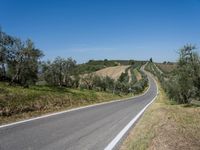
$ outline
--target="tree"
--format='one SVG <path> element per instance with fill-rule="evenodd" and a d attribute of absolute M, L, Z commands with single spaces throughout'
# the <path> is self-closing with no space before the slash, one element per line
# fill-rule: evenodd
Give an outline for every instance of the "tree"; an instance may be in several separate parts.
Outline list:
<path fill-rule="evenodd" d="M 35 48 L 34 44 L 29 38 L 27 41 L 23 42 L 18 38 L 13 37 L 1 31 L 1 28 L 0 31 L 0 80 L 9 80 L 11 85 L 15 83 L 19 83 L 25 87 L 27 87 L 31 84 L 33 84 L 37 81 L 37 77 L 39 60 L 43 55 L 43 54 L 40 50 Z"/>
<path fill-rule="evenodd" d="M 7 79 L 6 68 L 6 67 L 8 60 L 9 54 L 13 45 L 14 41 L 14 39 L 13 38 L 2 31 L 0 27 L 0 80 L 3 80 Z"/>
<path fill-rule="evenodd" d="M 191 61 L 193 71 L 192 76 L 194 87 L 196 90 L 195 96 L 199 101 L 200 99 L 200 59 L 199 55 L 195 52 L 194 51 L 192 58 L 192 63 Z"/>
<path fill-rule="evenodd" d="M 199 89 L 200 91 L 200 60 L 198 54 L 195 52 L 193 51 L 197 48 L 194 45 L 188 44 L 179 50 L 179 58 L 177 66 L 177 68 L 174 72 L 174 73 L 169 82 L 172 84 L 167 84 L 167 89 L 169 96 L 177 101 L 177 102 L 182 103 L 189 103 L 191 98 L 197 98 L 199 99 L 200 94 Z"/>
<path fill-rule="evenodd" d="M 24 43 L 19 39 L 15 39 L 14 44 L 14 45 L 11 52 L 12 53 L 12 57 L 9 57 L 8 60 L 8 67 L 11 78 L 11 80 L 10 85 L 11 85 L 16 82 L 20 84 L 25 87 L 27 87 L 31 84 L 34 84 L 37 80 L 37 75 L 38 71 L 39 59 L 43 56 L 43 52 L 42 54 L 41 50 L 35 48 L 34 43 L 29 39 Z"/>
<path fill-rule="evenodd" d="M 124 73 L 122 73 L 119 78 L 118 81 L 120 82 L 124 82 L 128 83 L 129 79 L 128 73 L 126 72 Z"/>
<path fill-rule="evenodd" d="M 87 89 L 92 90 L 95 84 L 98 84 L 93 81 L 94 79 L 94 77 L 97 77 L 93 74 L 91 73 L 89 74 L 88 74 L 81 78 L 82 87 L 83 86 L 87 88 Z"/>
<path fill-rule="evenodd" d="M 79 87 L 80 81 L 80 76 L 78 74 L 74 74 L 72 78 L 72 87 L 77 88 Z"/>
<path fill-rule="evenodd" d="M 52 62 L 48 61 L 47 63 L 43 63 L 43 72 L 45 81 L 49 84 L 54 85 L 65 86 L 72 87 L 75 83 L 74 83 L 72 75 L 74 74 L 74 70 L 76 66 L 76 61 L 71 58 L 69 58 L 65 59 L 60 57 L 56 57 L 54 61 Z M 77 76 L 76 80 L 79 78 Z M 78 81 L 76 81 L 76 84 L 77 84 Z"/>
<path fill-rule="evenodd" d="M 104 80 L 105 80 L 106 85 L 107 89 L 108 89 L 112 91 L 113 91 L 115 82 L 115 80 L 107 76 L 106 76 Z"/>
<path fill-rule="evenodd" d="M 100 80 L 98 80 L 98 84 L 99 82 L 98 87 L 100 87 L 102 91 L 107 91 L 108 90 L 112 91 L 114 87 L 114 80 L 107 76 L 105 77 L 99 77 Z"/>
<path fill-rule="evenodd" d="M 135 61 L 133 60 L 129 60 L 129 65 L 134 65 L 135 63 Z"/>

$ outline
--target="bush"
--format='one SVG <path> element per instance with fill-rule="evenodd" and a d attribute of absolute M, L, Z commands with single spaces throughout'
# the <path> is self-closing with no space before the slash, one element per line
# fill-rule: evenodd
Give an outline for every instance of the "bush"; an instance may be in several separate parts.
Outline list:
<path fill-rule="evenodd" d="M 160 73 L 152 62 L 149 62 L 145 69 L 153 74 L 158 78 L 161 83 L 162 86 L 167 93 L 169 97 L 179 103 L 190 103 L 190 99 L 195 99 L 200 100 L 200 60 L 199 56 L 195 51 L 194 53 L 195 46 L 190 45 L 186 45 L 181 49 L 179 51 L 179 59 L 177 65 L 173 72 L 172 72 L 168 75 L 162 74 Z"/>

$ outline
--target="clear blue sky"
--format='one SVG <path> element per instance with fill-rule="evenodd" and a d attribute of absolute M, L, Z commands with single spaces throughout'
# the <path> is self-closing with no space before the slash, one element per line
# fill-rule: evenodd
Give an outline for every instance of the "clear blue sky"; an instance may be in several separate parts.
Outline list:
<path fill-rule="evenodd" d="M 30 38 L 35 42 L 36 47 L 41 49 L 45 54 L 44 59 L 52 59 L 57 56 L 68 57 L 72 57 L 79 62 L 84 62 L 90 59 L 132 59 L 145 60 L 151 57 L 156 61 L 162 61 L 166 60 L 173 61 L 177 60 L 177 55 L 176 51 L 182 46 L 187 43 L 192 43 L 200 47 L 200 0 L 127 0 L 0 0 L 0 25 L 7 34 L 14 35 L 23 39 Z"/>

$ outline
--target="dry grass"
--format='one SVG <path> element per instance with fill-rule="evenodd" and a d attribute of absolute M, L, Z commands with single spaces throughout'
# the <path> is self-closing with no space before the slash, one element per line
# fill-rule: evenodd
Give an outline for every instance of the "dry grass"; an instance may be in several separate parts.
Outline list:
<path fill-rule="evenodd" d="M 138 82 L 140 79 L 141 81 L 142 77 L 140 73 L 137 69 L 134 69 L 134 73 Z"/>
<path fill-rule="evenodd" d="M 129 67 L 127 64 L 126 66 L 122 66 L 108 67 L 95 72 L 96 75 L 105 77 L 108 76 L 113 79 L 117 80 L 120 76 L 121 74 L 125 72 L 125 70 Z"/>
<path fill-rule="evenodd" d="M 169 73 L 173 71 L 177 66 L 176 64 L 168 64 L 156 63 L 156 64 L 159 68 L 160 69 L 165 73 Z"/>
<path fill-rule="evenodd" d="M 153 104 L 147 110 L 123 143 L 120 150 L 147 150 L 145 149 L 154 150 L 199 150 L 200 148 L 200 107 L 185 107 L 185 105 L 179 105 L 173 104 L 168 98 L 162 88 L 159 88 L 160 90 L 159 96 Z"/>

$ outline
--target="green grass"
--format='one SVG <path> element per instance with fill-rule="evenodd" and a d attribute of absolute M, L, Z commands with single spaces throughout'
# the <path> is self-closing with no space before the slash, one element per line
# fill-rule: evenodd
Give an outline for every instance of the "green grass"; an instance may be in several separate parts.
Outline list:
<path fill-rule="evenodd" d="M 9 122 L 40 115 L 45 113 L 63 110 L 72 108 L 96 103 L 103 102 L 115 99 L 119 99 L 127 97 L 130 97 L 130 95 L 118 95 L 110 93 L 104 92 L 99 92 L 91 90 L 71 89 L 63 87 L 40 86 L 31 86 L 29 89 L 18 86 L 12 87 L 14 86 L 9 86 L 5 83 L 0 82 L 0 124 Z"/>
<path fill-rule="evenodd" d="M 130 65 L 130 60 L 105 60 L 107 61 L 103 60 L 90 60 L 90 61 L 84 64 L 79 64 L 76 69 L 76 73 L 77 72 L 80 74 L 82 74 L 94 72 L 104 68 L 109 67 L 121 65 Z M 145 65 L 145 61 L 138 61 L 134 60 L 134 63 L 133 68 L 139 67 L 137 68 L 140 68 L 144 63 Z"/>

